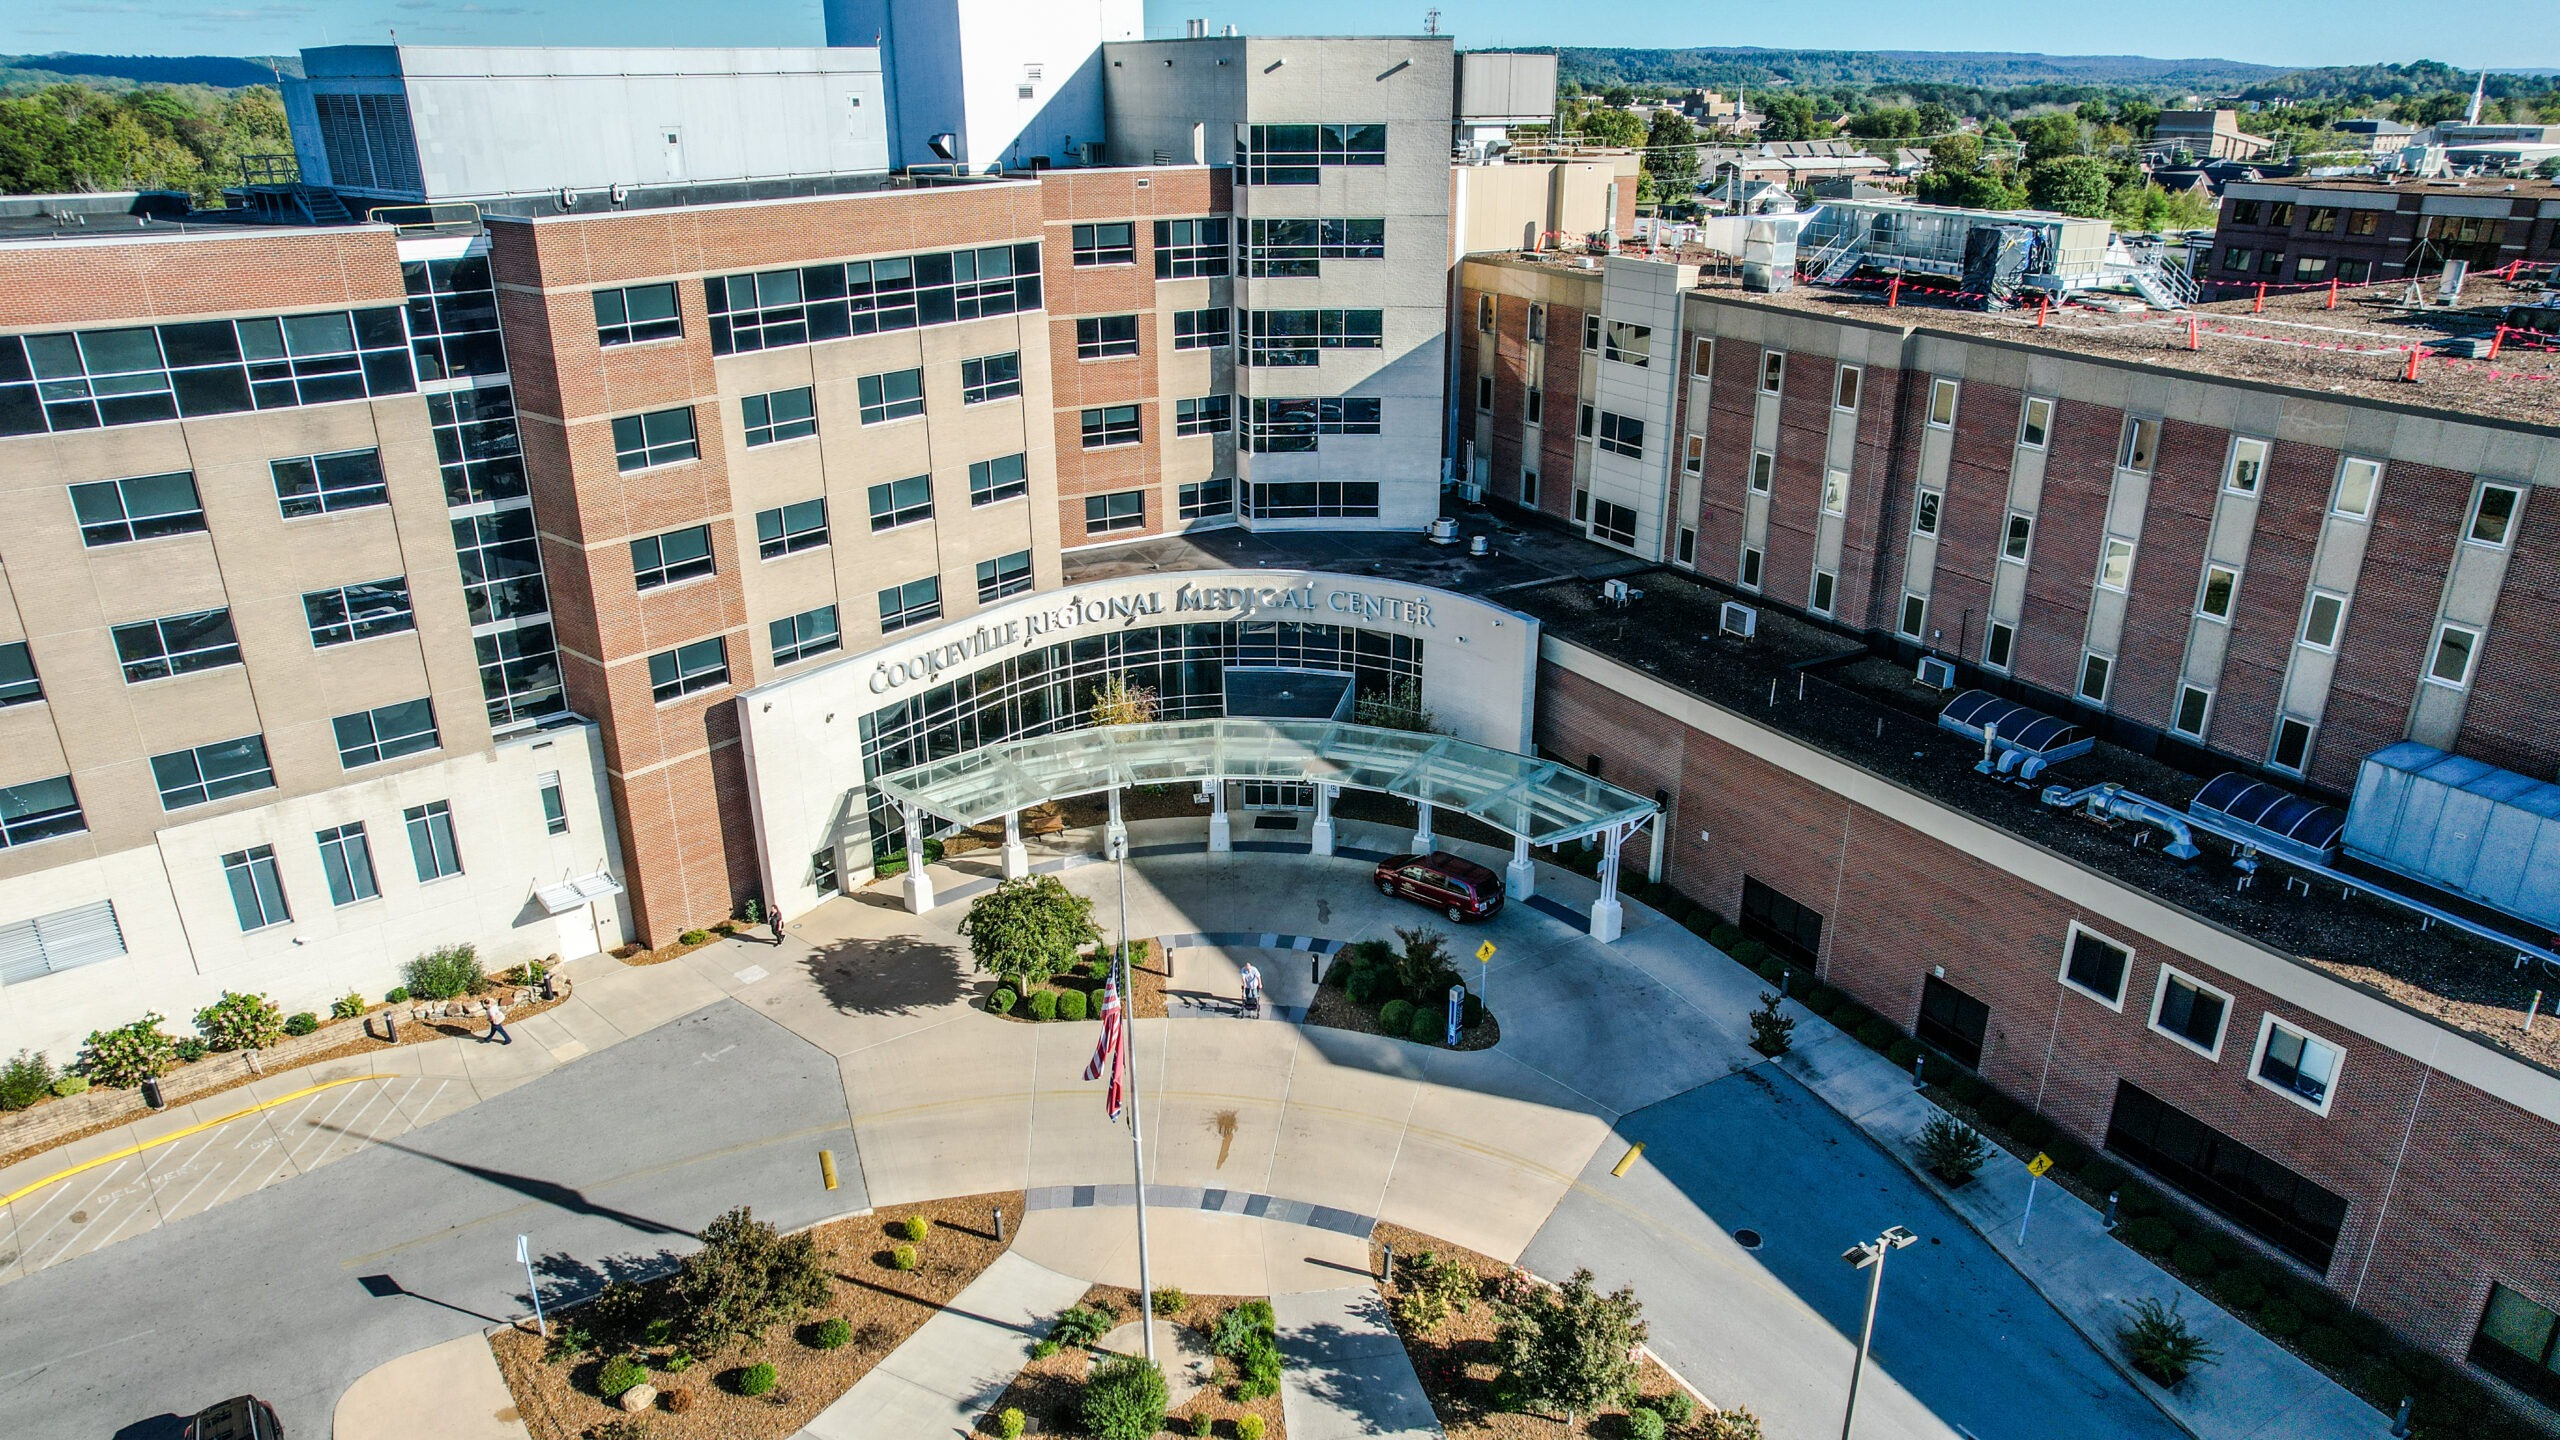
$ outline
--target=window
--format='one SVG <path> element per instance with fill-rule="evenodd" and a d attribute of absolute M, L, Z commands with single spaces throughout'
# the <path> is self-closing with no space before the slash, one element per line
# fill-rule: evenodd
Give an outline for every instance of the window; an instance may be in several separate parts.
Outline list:
<path fill-rule="evenodd" d="M 2219 564 L 2208 564 L 2197 604 L 2198 613 L 2207 618 L 2227 622 L 2233 616 L 2239 573 L 2231 567 Z"/>
<path fill-rule="evenodd" d="M 2055 402 L 2049 398 L 2029 396 L 2023 404 L 2018 443 L 2022 448 L 2038 450 L 2045 448 L 2050 432 Z"/>
<path fill-rule="evenodd" d="M 2383 212 L 2367 209 L 2357 209 L 2349 218 L 2348 234 L 2359 236 L 2369 236 L 2377 233 Z"/>
<path fill-rule="evenodd" d="M 838 650 L 842 646 L 837 607 L 831 604 L 772 621 L 769 626 L 773 665 L 778 669 L 804 659 Z"/>
<path fill-rule="evenodd" d="M 1490 414 L 1494 408 L 1495 386 L 1493 377 L 1489 374 L 1477 376 L 1475 408 L 1482 413 Z"/>
<path fill-rule="evenodd" d="M 1319 183 L 1319 168 L 1384 166 L 1386 158 L 1387 125 L 1382 122 L 1252 125 L 1240 128 L 1237 160 L 1246 185 L 1313 185 Z"/>
<path fill-rule="evenodd" d="M 2327 278 L 2330 268 L 2330 257 L 2318 255 L 2305 255 L 2297 258 L 2295 278 L 2297 282 L 2313 283 Z"/>
<path fill-rule="evenodd" d="M 2120 1081 L 2105 1141 L 2106 1147 L 2132 1160 L 2246 1230 L 2325 1273 L 2348 1210 L 2346 1200 L 2127 1082 Z"/>
<path fill-rule="evenodd" d="M 272 847 L 259 846 L 222 856 L 222 863 L 241 930 L 245 933 L 287 923 L 291 920 Z"/>
<path fill-rule="evenodd" d="M 1081 448 L 1090 449 L 1139 444 L 1143 439 L 1143 430 L 1139 407 L 1133 404 L 1085 409 L 1081 413 Z"/>
<path fill-rule="evenodd" d="M 1774 471 L 1774 453 L 1766 450 L 1753 452 L 1749 474 L 1748 484 L 1752 493 L 1767 494 L 1772 490 Z"/>
<path fill-rule="evenodd" d="M 1711 377 L 1714 341 L 1707 337 L 1698 337 L 1693 340 L 1691 371 L 1693 377 L 1703 379 Z"/>
<path fill-rule="evenodd" d="M 2068 925 L 2063 966 L 2060 975 L 2061 982 L 2120 1012 L 2132 955 L 2131 950 L 2073 921 Z"/>
<path fill-rule="evenodd" d="M 522 498 L 528 491 L 511 390 L 500 384 L 474 390 L 433 394 L 426 397 L 447 505 L 459 506 Z"/>
<path fill-rule="evenodd" d="M 1827 615 L 1833 612 L 1837 579 L 1835 571 L 1818 570 L 1814 573 L 1809 608 L 1818 614 Z"/>
<path fill-rule="evenodd" d="M 1530 386 L 1524 390 L 1523 420 L 1526 425 L 1536 427 L 1543 427 L 1543 389 L 1536 386 Z"/>
<path fill-rule="evenodd" d="M 1176 434 L 1178 438 L 1224 433 L 1231 429 L 1231 396 L 1219 395 L 1183 398 L 1176 401 Z"/>
<path fill-rule="evenodd" d="M 726 685 L 729 679 L 724 637 L 715 636 L 651 655 L 648 660 L 653 699 L 656 703 L 665 703 L 693 693 Z"/>
<path fill-rule="evenodd" d="M 1321 274 L 1323 260 L 1383 259 L 1385 219 L 1255 219 L 1248 221 L 1247 271 L 1253 277 L 1313 277 Z M 1529 340 L 1536 342 L 1545 340 L 1542 307 L 1531 307 Z"/>
<path fill-rule="evenodd" d="M 1229 271 L 1229 221 L 1222 217 L 1185 220 L 1158 220 L 1154 222 L 1154 269 L 1158 279 L 1174 279 L 1225 276 Z"/>
<path fill-rule="evenodd" d="M 1933 536 L 1938 534 L 1943 497 L 1940 491 L 1924 489 L 1917 492 L 1914 512 L 1913 527 L 1915 533 L 1925 536 Z"/>
<path fill-rule="evenodd" d="M 154 756 L 151 763 L 161 803 L 166 812 L 275 787 L 275 779 L 261 735 L 252 735 Z"/>
<path fill-rule="evenodd" d="M 759 512 L 756 516 L 759 556 L 767 560 L 829 544 L 829 532 L 826 501 L 824 496 Z"/>
<path fill-rule="evenodd" d="M 69 775 L 0 787 L 0 850 L 86 830 L 85 819 Z M 6 930 L 0 930 L 0 950 L 5 950 Z"/>
<path fill-rule="evenodd" d="M 2467 1358 L 2548 1403 L 2560 1402 L 2560 1355 L 2555 1355 L 2553 1342 L 2560 1329 L 2560 1316 L 2500 1283 L 2493 1283 Z"/>
<path fill-rule="evenodd" d="M 2120 450 L 2119 467 L 2128 470 L 2147 473 L 2154 467 L 2160 432 L 2160 420 L 2142 417 L 2128 417 Z"/>
<path fill-rule="evenodd" d="M 2344 518 L 2363 519 L 2370 517 L 2383 466 L 2381 461 L 2347 456 L 2341 462 L 2332 512 Z"/>
<path fill-rule="evenodd" d="M 1836 373 L 1834 407 L 1845 411 L 1857 409 L 1862 373 L 1860 366 L 1840 366 Z"/>
<path fill-rule="evenodd" d="M 507 367 L 500 337 L 497 300 L 489 256 L 484 254 L 432 260 L 401 261 L 409 340 L 418 380 L 438 380 L 503 373 Z"/>
<path fill-rule="evenodd" d="M 1637 418 L 1601 411 L 1598 416 L 1597 443 L 1600 449 L 1623 456 L 1641 458 L 1644 444 L 1644 422 Z"/>
<path fill-rule="evenodd" d="M 461 873 L 461 866 L 448 802 L 440 800 L 404 809 L 404 819 L 418 881 L 422 884 Z"/>
<path fill-rule="evenodd" d="M 963 401 L 971 406 L 1006 398 L 1018 397 L 1022 394 L 1019 351 L 1002 354 L 968 358 L 962 361 Z"/>
<path fill-rule="evenodd" d="M 2151 1019 L 2151 1028 L 2194 1048 L 2209 1059 L 2218 1059 L 2231 996 L 2166 967 L 2162 968 Z"/>
<path fill-rule="evenodd" d="M 715 356 L 1039 310 L 1042 300 L 1040 245 L 1034 241 L 964 250 L 821 264 L 804 268 L 706 278 L 704 284 Z"/>
<path fill-rule="evenodd" d="M 1588 521 L 1589 491 L 1578 486 L 1573 493 L 1572 515 L 1575 522 L 1579 524 Z"/>
<path fill-rule="evenodd" d="M 2467 686 L 2481 631 L 2462 625 L 2447 623 L 2440 627 L 2428 667 L 2427 678 L 2430 682 L 2458 689 Z"/>
<path fill-rule="evenodd" d="M 1533 464 L 1524 463 L 1520 477 L 1520 502 L 1525 506 L 1534 508 L 1538 504 L 1539 475 Z"/>
<path fill-rule="evenodd" d="M 2172 731 L 2199 740 L 2204 736 L 2209 718 L 2213 692 L 2194 685 L 2182 685 L 2171 725 Z"/>
<path fill-rule="evenodd" d="M 437 748 L 440 741 L 430 698 L 422 698 L 335 717 L 332 722 L 342 769 L 351 769 Z"/>
<path fill-rule="evenodd" d="M 0 337 L 0 435 L 60 432 L 412 393 L 417 385 L 408 332 L 398 307 Z"/>
<path fill-rule="evenodd" d="M 1177 517 L 1186 520 L 1200 520 L 1230 516 L 1234 508 L 1234 484 L 1231 478 L 1218 477 L 1203 481 L 1183 483 L 1177 491 Z"/>
<path fill-rule="evenodd" d="M 817 431 L 812 389 L 806 386 L 744 397 L 743 404 L 745 444 L 750 449 L 814 435 Z"/>
<path fill-rule="evenodd" d="M 2255 495 L 2259 491 L 2270 449 L 2269 441 L 2239 436 L 2234 439 L 2226 467 L 2224 483 L 2226 489 L 2238 494 Z"/>
<path fill-rule="evenodd" d="M 2009 624 L 1994 622 L 1988 626 L 1984 656 L 1984 662 L 1987 668 L 2004 671 L 2010 667 L 2016 630 Z"/>
<path fill-rule="evenodd" d="M 938 577 L 928 576 L 923 578 L 879 590 L 877 597 L 880 625 L 884 635 L 940 618 L 942 612 Z"/>
<path fill-rule="evenodd" d="M 674 283 L 666 282 L 592 292 L 599 346 L 608 347 L 672 338 L 681 335 L 681 320 Z"/>
<path fill-rule="evenodd" d="M 1080 318 L 1076 320 L 1077 357 L 1080 361 L 1131 356 L 1139 354 L 1137 318 L 1134 314 Z"/>
<path fill-rule="evenodd" d="M 2023 564 L 2028 558 L 2033 534 L 2033 517 L 2013 511 L 2008 518 L 2003 542 L 2002 559 Z"/>
<path fill-rule="evenodd" d="M 2262 224 L 2263 202 L 2255 199 L 2233 200 L 2229 222 L 2236 225 L 2256 226 Z"/>
<path fill-rule="evenodd" d="M 0 642 L 0 708 L 35 702 L 43 698 L 42 686 L 34 668 L 28 646 L 23 642 Z"/>
<path fill-rule="evenodd" d="M 207 525 L 191 472 L 174 473 L 71 485 L 69 490 L 85 546 L 92 547 L 205 531 Z"/>
<path fill-rule="evenodd" d="M 971 506 L 984 506 L 1027 495 L 1027 456 L 1018 453 L 972 463 L 969 472 Z"/>
<path fill-rule="evenodd" d="M 1926 620 L 1927 598 L 1917 594 L 1908 593 L 1903 597 L 1899 618 L 1899 632 L 1907 637 L 1918 638 L 1924 634 Z"/>
<path fill-rule="evenodd" d="M 227 608 L 176 615 L 114 627 L 112 633 L 126 683 L 133 684 L 199 670 L 241 664 L 241 652 Z"/>
<path fill-rule="evenodd" d="M 2105 702 L 2111 674 L 2112 658 L 2085 652 L 2078 683 L 2078 693 L 2081 698 L 2093 704 L 2101 704 Z"/>
<path fill-rule="evenodd" d="M 1479 331 L 1488 334 L 1494 333 L 1496 329 L 1496 309 L 1494 297 L 1490 294 L 1480 293 L 1478 297 L 1477 320 Z"/>
<path fill-rule="evenodd" d="M 2347 597 L 2315 590 L 2306 606 L 2300 634 L 2301 644 L 2324 651 L 2335 647 L 2342 624 Z"/>
<path fill-rule="evenodd" d="M 1383 310 L 1308 309 L 1304 310 L 1259 310 L 1243 312 L 1243 364 L 1252 367 L 1298 367 L 1318 365 L 1323 349 L 1383 349 Z"/>
<path fill-rule="evenodd" d="M 271 475 L 282 515 L 288 519 L 387 504 L 387 487 L 377 450 L 367 449 L 270 461 Z"/>
<path fill-rule="evenodd" d="M 1231 312 L 1222 306 L 1203 309 L 1174 312 L 1174 347 L 1177 351 L 1220 348 L 1231 345 Z"/>
<path fill-rule="evenodd" d="M 1820 507 L 1825 513 L 1844 514 L 1849 496 L 1850 475 L 1846 469 L 1833 468 L 1826 471 Z"/>
<path fill-rule="evenodd" d="M 818 895 L 823 898 L 840 893 L 837 855 L 833 845 L 812 853 L 810 860 L 811 881 Z"/>
<path fill-rule="evenodd" d="M 318 648 L 415 630 L 415 619 L 406 577 L 396 576 L 334 589 L 304 593 L 302 599 L 314 648 Z"/>
<path fill-rule="evenodd" d="M 2101 565 L 2096 583 L 2103 588 L 2124 590 L 2128 588 L 2135 555 L 2135 544 L 2129 540 L 2111 537 L 2104 540 Z"/>
<path fill-rule="evenodd" d="M 1774 394 L 1779 393 L 1782 387 L 1785 354 L 1774 350 L 1763 351 L 1759 389 L 1764 393 Z"/>
<path fill-rule="evenodd" d="M 1585 313 L 1584 318 L 1582 347 L 1585 352 L 1596 353 L 1600 350 L 1602 324 L 1600 316 L 1595 313 Z"/>
<path fill-rule="evenodd" d="M 868 505 L 871 530 L 876 533 L 933 518 L 933 508 L 930 476 L 920 475 L 868 486 Z"/>
<path fill-rule="evenodd" d="M 1763 942 L 1786 959 L 1810 966 L 1820 953 L 1824 915 L 1749 875 L 1745 875 L 1738 926 L 1748 935 Z"/>
<path fill-rule="evenodd" d="M 2494 483 L 2484 483 L 2475 499 L 2467 538 L 2471 543 L 2503 547 L 2512 536 L 2515 517 L 2523 497 L 2520 488 Z"/>
<path fill-rule="evenodd" d="M 562 711 L 566 705 L 554 632 L 548 623 L 537 623 L 473 637 L 475 657 L 492 725 L 503 726 Z"/>
<path fill-rule="evenodd" d="M 359 822 L 317 831 L 316 838 L 333 906 L 341 907 L 375 898 L 378 893 L 365 827 Z"/>
<path fill-rule="evenodd" d="M 2368 282 L 2371 276 L 2371 261 L 2363 258 L 2340 258 L 2336 264 L 2336 279 L 2343 285 L 2361 285 Z"/>
<path fill-rule="evenodd" d="M 1586 401 L 1578 404 L 1578 437 L 1584 439 L 1591 439 L 1596 431 L 1597 407 Z"/>
<path fill-rule="evenodd" d="M 978 562 L 976 568 L 977 594 L 980 603 L 987 603 L 1030 590 L 1034 586 L 1030 551 L 1022 550 L 993 559 Z"/>
<path fill-rule="evenodd" d="M 1526 338 L 1529 343 L 1542 344 L 1547 340 L 1547 310 L 1544 303 L 1532 302 L 1526 311 Z"/>
<path fill-rule="evenodd" d="M 645 590 L 715 572 L 715 564 L 708 525 L 683 528 L 630 542 L 636 589 Z"/>
<path fill-rule="evenodd" d="M 1682 468 L 1684 473 L 1690 475 L 1701 475 L 1703 470 L 1705 447 L 1705 436 L 1692 433 L 1684 436 Z"/>
<path fill-rule="evenodd" d="M 549 609 L 532 509 L 518 506 L 477 515 L 464 515 L 450 521 L 456 556 L 462 574 L 467 613 L 473 625 L 542 614 Z"/>
<path fill-rule="evenodd" d="M 690 407 L 682 407 L 615 419 L 611 423 L 618 470 L 628 472 L 695 459 L 698 453 L 694 416 Z"/>
<path fill-rule="evenodd" d="M 2284 1022 L 2269 1014 L 2262 1018 L 2257 1058 L 2251 1071 L 2254 1079 L 2319 1113 L 2326 1114 L 2334 1095 L 2334 1088 L 2343 1059 L 2342 1050 Z"/>
<path fill-rule="evenodd" d="M 1694 566 L 1697 533 L 1694 528 L 1685 525 L 1678 528 L 1676 546 L 1676 563 L 1686 566 Z"/>
<path fill-rule="evenodd" d="M 2259 273 L 2266 276 L 2276 276 L 2282 273 L 2286 256 L 2284 251 L 2276 249 L 2263 251 L 2260 258 Z"/>
<path fill-rule="evenodd" d="M 1932 381 L 1930 402 L 1927 423 L 1932 428 L 1951 429 L 1955 422 L 1960 388 L 1958 380 L 1937 378 Z"/>
<path fill-rule="evenodd" d="M 859 377 L 858 383 L 859 422 L 868 426 L 924 414 L 925 409 L 921 369 L 909 369 Z"/>
<path fill-rule="evenodd" d="M 2308 753 L 2313 738 L 2314 728 L 2310 723 L 2291 716 L 2283 716 L 2277 722 L 2269 763 L 2272 767 L 2298 773 L 2306 770 Z"/>
<path fill-rule="evenodd" d="M 1134 264 L 1134 240 L 1133 225 L 1127 221 L 1076 225 L 1072 227 L 1072 265 L 1078 268 L 1097 266 Z"/>
<path fill-rule="evenodd" d="M 1652 329 L 1648 326 L 1613 321 L 1605 323 L 1603 353 L 1605 359 L 1641 368 L 1649 368 L 1650 362 Z"/>
<path fill-rule="evenodd" d="M 2336 231 L 2339 211 L 2335 207 L 2315 206 L 2309 210 L 2305 228 L 2308 233 L 2328 234 Z"/>
<path fill-rule="evenodd" d="M 558 772 L 545 772 L 539 778 L 539 797 L 545 820 L 547 833 L 555 835 L 568 833 L 569 827 L 561 778 Z"/>
<path fill-rule="evenodd" d="M 1086 530 L 1089 535 L 1144 529 L 1146 525 L 1144 510 L 1145 491 L 1132 490 L 1085 497 Z"/>
<path fill-rule="evenodd" d="M 1742 552 L 1737 582 L 1744 588 L 1756 590 L 1761 587 L 1764 558 L 1763 550 L 1746 546 Z"/>
<path fill-rule="evenodd" d="M 1259 519 L 1377 518 L 1379 507 L 1379 483 L 1326 481 L 1248 485 L 1244 495 L 1245 515 Z"/>
<path fill-rule="evenodd" d="M 2245 273 L 2251 269 L 2255 256 L 2255 248 L 2235 245 L 2226 247 L 2221 260 L 2225 269 L 2236 272 Z"/>
<path fill-rule="evenodd" d="M 1605 500 L 1595 500 L 1591 507 L 1591 534 L 1593 538 L 1615 543 L 1622 546 L 1632 546 L 1635 542 L 1636 514 L 1633 508 Z"/>

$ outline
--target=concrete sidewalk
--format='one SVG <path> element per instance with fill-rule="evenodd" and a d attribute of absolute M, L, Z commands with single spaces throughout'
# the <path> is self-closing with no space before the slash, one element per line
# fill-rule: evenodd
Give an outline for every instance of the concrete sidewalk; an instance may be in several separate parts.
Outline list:
<path fill-rule="evenodd" d="M 1271 1297 L 1284 1361 L 1280 1393 L 1289 1440 L 1419 1440 L 1444 1434 L 1378 1292 L 1368 1285 Z"/>
<path fill-rule="evenodd" d="M 486 1337 L 475 1332 L 389 1361 L 358 1379 L 341 1397 L 332 1418 L 332 1440 L 530 1440 Z"/>
<path fill-rule="evenodd" d="M 795 1440 L 917 1440 L 933 1436 L 968 1437 L 1027 1361 L 1029 1349 L 1061 1312 L 1081 1299 L 1090 1282 L 1049 1269 L 1009 1250 L 871 1371 L 800 1431 Z"/>

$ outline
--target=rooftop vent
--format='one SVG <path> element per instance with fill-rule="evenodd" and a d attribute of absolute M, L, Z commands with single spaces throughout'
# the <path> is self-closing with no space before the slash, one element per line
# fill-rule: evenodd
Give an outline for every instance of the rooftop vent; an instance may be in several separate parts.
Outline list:
<path fill-rule="evenodd" d="M 1756 635 L 1756 626 L 1759 612 L 1755 607 L 1728 600 L 1721 606 L 1719 626 L 1720 633 L 1749 639 Z"/>
<path fill-rule="evenodd" d="M 2560 787 L 2414 742 L 2400 742 L 2363 761 L 2341 840 L 2349 855 L 2469 897 L 2545 927 L 2560 931 Z"/>
<path fill-rule="evenodd" d="M 2286 859 L 2321 865 L 2333 864 L 2346 817 L 2340 809 L 2305 800 L 2282 789 L 2237 772 L 2227 772 L 2206 783 L 2186 808 L 2189 814 L 2208 822 L 2216 831 L 2242 839 L 2264 852 Z"/>

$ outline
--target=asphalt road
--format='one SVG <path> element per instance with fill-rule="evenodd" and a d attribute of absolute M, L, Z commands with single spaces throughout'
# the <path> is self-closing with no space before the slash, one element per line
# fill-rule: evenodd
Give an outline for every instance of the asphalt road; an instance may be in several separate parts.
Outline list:
<path fill-rule="evenodd" d="M 1700 1086 L 1621 1118 L 1617 1134 L 1648 1147 L 1626 1178 L 1610 1176 L 1626 1147 L 1606 1144 L 1521 1258 L 1534 1271 L 1556 1279 L 1587 1266 L 1606 1289 L 1631 1284 L 1645 1305 L 1657 1353 L 1717 1402 L 1750 1407 L 1775 1437 L 1837 1434 L 1869 1277 L 1841 1260 L 1845 1249 L 1899 1223 L 1922 1238 L 1888 1259 L 1871 1363 L 1860 1397 L 1857 1440 L 2182 1440 L 2182 1434 L 1976 1234 L 1856 1128 L 1781 1070 L 1762 1066 Z M 1748 1251 L 1732 1237 L 1738 1228 L 1758 1231 L 1760 1248 Z"/>
<path fill-rule="evenodd" d="M 788 1229 L 866 1206 L 840 1072 L 831 1056 L 726 1000 L 446 1119 L 304 1176 L 0 1288 L 0 1436 L 40 1440 L 139 1440 L 177 1433 L 178 1417 L 232 1394 L 253 1392 L 274 1403 L 290 1435 L 327 1437 L 338 1396 L 359 1376 L 392 1357 L 520 1316 L 529 1308 L 524 1268 L 515 1263 L 515 1236 L 531 1233 L 547 1302 L 591 1290 L 622 1267 L 648 1267 L 691 1248 L 697 1227 L 737 1203 Z M 824 1191 L 815 1152 L 835 1149 L 844 1188 Z"/>

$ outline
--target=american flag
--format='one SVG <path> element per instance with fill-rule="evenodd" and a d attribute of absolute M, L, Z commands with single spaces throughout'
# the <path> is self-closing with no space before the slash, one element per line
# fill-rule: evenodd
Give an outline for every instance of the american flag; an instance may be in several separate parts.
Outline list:
<path fill-rule="evenodd" d="M 1103 1078 L 1107 1071 L 1109 1080 L 1106 1097 L 1107 1116 L 1114 1122 L 1121 1118 L 1125 1102 L 1128 1058 L 1122 1008 L 1115 978 L 1105 983 L 1098 1013 L 1101 1031 L 1096 1050 L 1082 1077 L 1088 1082 Z"/>

